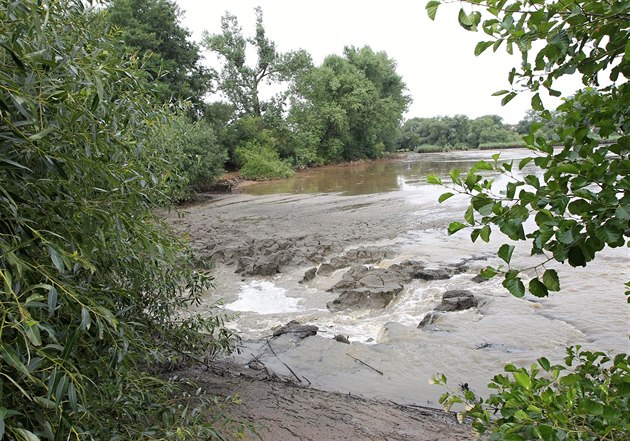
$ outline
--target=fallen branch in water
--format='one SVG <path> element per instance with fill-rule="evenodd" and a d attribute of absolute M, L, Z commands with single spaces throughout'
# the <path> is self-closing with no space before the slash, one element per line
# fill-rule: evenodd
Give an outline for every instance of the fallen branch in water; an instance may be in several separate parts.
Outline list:
<path fill-rule="evenodd" d="M 381 371 L 373 367 L 359 359 L 351 355 L 346 353 L 346 355 L 362 364 L 378 373 L 378 374 L 383 375 L 385 375 Z"/>
<path fill-rule="evenodd" d="M 253 358 L 253 360 L 261 364 L 264 369 L 269 379 L 273 379 L 273 377 L 271 373 L 269 371 L 266 366 L 263 362 L 259 360 L 259 358 L 252 353 L 250 351 L 250 354 Z"/>
<path fill-rule="evenodd" d="M 271 345 L 269 340 L 267 338 L 266 342 L 274 356 L 289 370 L 298 381 L 300 384 L 302 381 L 292 369 L 285 363 L 280 359 L 273 349 Z"/>

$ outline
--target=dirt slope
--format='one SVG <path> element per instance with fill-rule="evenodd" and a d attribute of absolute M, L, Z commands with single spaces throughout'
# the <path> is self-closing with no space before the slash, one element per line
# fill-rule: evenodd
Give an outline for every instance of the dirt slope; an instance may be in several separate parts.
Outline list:
<path fill-rule="evenodd" d="M 408 441 L 461 441 L 474 439 L 469 426 L 458 423 L 454 415 L 439 410 L 412 406 L 403 406 L 390 402 L 363 399 L 355 396 L 321 391 L 296 385 L 277 379 L 261 379 L 267 376 L 263 371 L 255 371 L 231 365 L 222 365 L 210 370 L 204 367 L 189 369 L 179 374 L 194 380 L 206 394 L 222 396 L 239 394 L 241 404 L 232 404 L 226 410 L 232 418 L 252 421 L 263 440 L 276 441 L 335 441 L 339 440 Z"/>

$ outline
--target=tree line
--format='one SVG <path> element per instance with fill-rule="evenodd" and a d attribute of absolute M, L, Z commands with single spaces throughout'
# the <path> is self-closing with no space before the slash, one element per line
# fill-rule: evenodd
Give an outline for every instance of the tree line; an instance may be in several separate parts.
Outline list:
<path fill-rule="evenodd" d="M 474 148 L 484 144 L 503 145 L 522 144 L 522 136 L 527 133 L 529 115 L 515 127 L 504 124 L 498 115 L 489 115 L 471 120 L 465 116 L 402 119 L 411 101 L 402 78 L 396 71 L 396 62 L 385 53 L 366 47 L 347 46 L 341 55 L 331 54 L 317 67 L 306 50 L 281 52 L 267 35 L 261 8 L 254 9 L 255 25 L 250 35 L 243 31 L 236 16 L 226 13 L 221 19 L 221 31 L 215 34 L 205 33 L 200 43 L 190 41 L 188 31 L 181 26 L 181 12 L 171 0 L 113 0 L 108 8 L 106 19 L 117 29 L 120 42 L 125 50 L 142 59 L 147 76 L 157 83 L 161 100 L 173 102 L 187 101 L 190 107 L 179 120 L 179 128 L 171 131 L 188 133 L 191 139 L 180 147 L 189 158 L 191 190 L 200 190 L 219 175 L 222 169 L 238 170 L 246 178 L 259 179 L 289 177 L 295 169 L 327 163 L 377 158 L 399 150 Z M 203 67 L 201 55 L 202 48 L 216 55 L 221 65 L 217 70 Z M 275 91 L 270 97 L 262 98 L 264 89 Z"/>
<path fill-rule="evenodd" d="M 104 15 L 118 32 L 120 43 L 127 52 L 143 61 L 147 76 L 158 85 L 159 97 L 168 103 L 188 101 L 189 107 L 178 122 L 193 139 L 181 148 L 200 165 L 191 180 L 192 188 L 201 187 L 217 174 L 215 165 L 220 163 L 231 169 L 238 169 L 247 178 L 287 177 L 297 168 L 333 162 L 379 157 L 398 148 L 396 141 L 403 115 L 410 102 L 403 79 L 396 73 L 396 63 L 384 52 L 375 51 L 369 47 L 346 47 L 342 55 L 330 55 L 317 67 L 308 52 L 301 50 L 282 53 L 267 36 L 260 7 L 254 10 L 256 18 L 255 28 L 250 36 L 244 33 L 236 17 L 227 12 L 221 19 L 221 31 L 216 34 L 205 34 L 200 44 L 190 41 L 188 32 L 180 23 L 181 12 L 171 0 L 113 0 Z M 219 57 L 222 66 L 218 70 L 203 68 L 200 52 L 203 47 Z M 270 98 L 263 98 L 260 91 L 265 87 L 277 90 Z M 203 100 L 208 93 L 221 98 L 212 102 Z"/>

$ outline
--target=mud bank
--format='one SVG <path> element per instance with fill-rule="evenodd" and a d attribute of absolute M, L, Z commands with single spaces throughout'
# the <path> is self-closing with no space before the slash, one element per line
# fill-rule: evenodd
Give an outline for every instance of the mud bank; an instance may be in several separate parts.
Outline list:
<path fill-rule="evenodd" d="M 368 400 L 352 395 L 320 391 L 276 378 L 272 378 L 263 370 L 244 369 L 241 365 L 226 363 L 215 363 L 211 369 L 200 367 L 177 372 L 178 375 L 190 378 L 207 394 L 213 396 L 238 396 L 240 404 L 229 404 L 226 410 L 233 419 L 252 422 L 262 440 L 277 441 L 363 440 L 384 441 L 464 441 L 473 439 L 469 426 L 458 423 L 454 415 L 433 409 L 416 406 L 403 406 L 390 401 Z"/>

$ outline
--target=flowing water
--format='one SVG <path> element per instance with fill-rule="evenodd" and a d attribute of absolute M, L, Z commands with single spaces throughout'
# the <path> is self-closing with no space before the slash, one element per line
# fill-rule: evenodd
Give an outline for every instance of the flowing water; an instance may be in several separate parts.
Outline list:
<path fill-rule="evenodd" d="M 350 228 L 338 215 L 361 217 L 366 225 L 364 242 L 354 240 L 350 246 L 374 245 L 392 247 L 396 255 L 377 264 L 382 267 L 408 259 L 438 264 L 456 263 L 475 256 L 469 272 L 442 281 L 414 281 L 383 310 L 329 312 L 325 305 L 337 295 L 326 291 L 344 271 L 306 283 L 299 283 L 306 268 L 292 267 L 273 277 L 240 277 L 229 267 L 217 266 L 217 288 L 211 298 L 223 297 L 225 311 L 239 315 L 230 324 L 248 340 L 238 359 L 246 362 L 255 355 L 275 371 L 291 377 L 286 365 L 315 387 L 409 403 L 435 405 L 442 388 L 427 385 L 431 375 L 443 371 L 455 386 L 461 381 L 482 392 L 492 376 L 501 371 L 506 362 L 527 366 L 541 356 L 560 361 L 567 345 L 580 344 L 587 348 L 617 352 L 629 350 L 630 310 L 624 295 L 624 282 L 629 281 L 627 248 L 603 251 L 587 268 L 574 269 L 558 263 L 548 266 L 558 269 L 563 289 L 542 300 L 534 297 L 514 298 L 495 280 L 477 284 L 470 279 L 487 264 L 499 265 L 493 254 L 505 238 L 494 233 L 490 244 L 471 242 L 467 232 L 447 236 L 444 225 L 463 216 L 467 199 L 457 196 L 440 205 L 435 201 L 443 189 L 427 184 L 426 176 L 431 173 L 445 177 L 452 168 L 467 169 L 479 159 L 488 159 L 493 152 L 459 152 L 424 155 L 409 155 L 406 159 L 309 170 L 285 181 L 262 183 L 243 188 L 245 193 L 219 208 L 208 207 L 207 216 L 215 216 L 248 223 L 248 228 L 268 236 L 273 229 L 285 230 L 302 221 L 305 234 L 319 234 L 341 239 Z M 484 300 L 479 308 L 444 314 L 435 324 L 417 330 L 418 322 L 439 303 L 443 292 L 450 289 L 468 289 Z M 285 337 L 271 340 L 275 354 L 270 353 L 267 342 L 256 340 L 268 336 L 273 328 L 293 320 L 319 326 L 319 338 L 308 338 L 297 342 Z M 527 267 L 538 261 L 528 255 L 528 247 L 520 243 L 512 261 L 517 267 Z M 528 153 L 520 149 L 502 152 L 502 160 L 519 159 Z M 338 334 L 350 336 L 351 346 L 334 341 L 332 337 Z M 283 223 L 284 217 L 295 216 L 306 205 L 312 211 Z M 497 177 L 497 189 L 505 182 Z"/>

